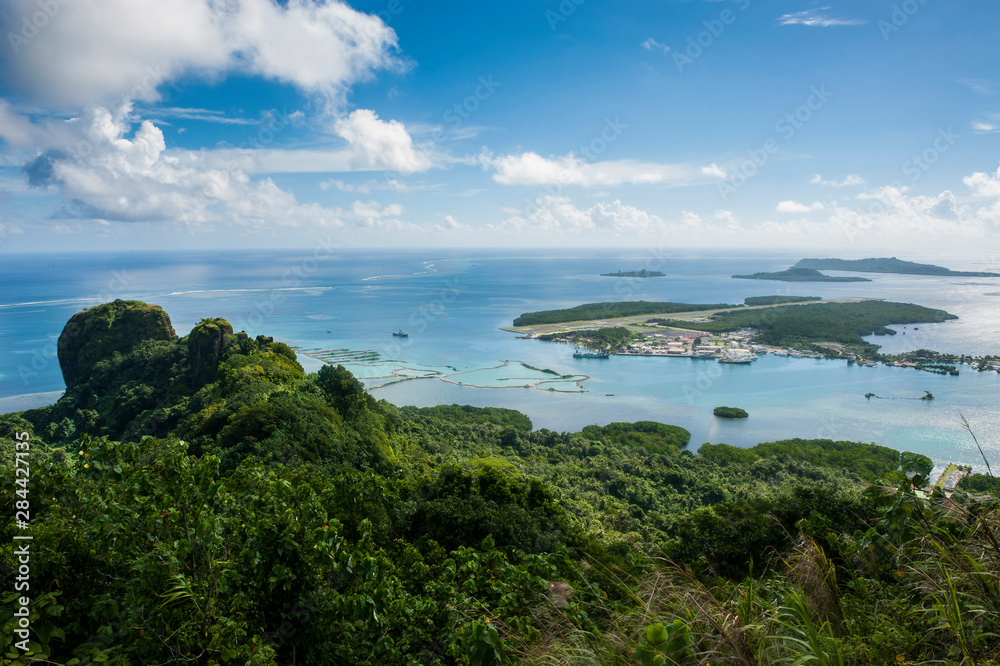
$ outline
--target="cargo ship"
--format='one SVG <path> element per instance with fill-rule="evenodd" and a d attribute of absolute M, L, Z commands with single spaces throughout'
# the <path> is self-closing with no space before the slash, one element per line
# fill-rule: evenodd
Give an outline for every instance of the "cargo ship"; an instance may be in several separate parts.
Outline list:
<path fill-rule="evenodd" d="M 574 358 L 584 358 L 607 359 L 610 357 L 608 352 L 591 351 L 576 349 L 573 355 Z"/>
<path fill-rule="evenodd" d="M 726 351 L 718 360 L 719 363 L 735 364 L 750 364 L 758 358 L 754 353 L 741 349 L 732 349 Z"/>

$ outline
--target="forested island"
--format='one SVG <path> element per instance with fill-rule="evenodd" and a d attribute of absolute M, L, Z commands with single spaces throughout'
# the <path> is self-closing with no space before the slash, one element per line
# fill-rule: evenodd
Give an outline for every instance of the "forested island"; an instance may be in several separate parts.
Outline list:
<path fill-rule="evenodd" d="M 647 269 L 642 269 L 637 271 L 619 271 L 615 273 L 607 273 L 601 274 L 601 276 L 610 277 L 648 278 L 665 276 L 664 272 L 656 271 L 651 271 Z"/>
<path fill-rule="evenodd" d="M 1000 277 L 1000 273 L 960 271 L 956 271 L 933 265 L 916 263 L 893 258 L 872 258 L 856 260 L 831 259 L 802 259 L 792 268 L 801 269 L 832 270 L 877 273 L 887 273 L 938 276 L 991 277 Z"/>
<path fill-rule="evenodd" d="M 58 358 L 68 390 L 56 405 L 0 416 L 0 454 L 7 489 L 19 487 L 15 467 L 32 469 L 23 494 L 0 493 L 4 532 L 0 576 L 9 591 L 16 573 L 14 503 L 31 500 L 31 653 L 12 663 L 388 664 L 697 663 L 696 654 L 721 663 L 784 663 L 808 658 L 819 663 L 988 662 L 1000 647 L 992 621 L 1000 610 L 994 574 L 999 530 L 995 478 L 976 475 L 962 481 L 951 500 L 936 489 L 921 497 L 929 460 L 866 443 L 787 439 L 746 449 L 706 444 L 694 456 L 685 429 L 651 421 L 588 426 L 576 434 L 534 429 L 529 418 L 513 410 L 452 405 L 419 409 L 375 400 L 345 368 L 330 365 L 307 375 L 286 343 L 234 331 L 226 319 L 202 319 L 186 337 L 177 336 L 165 312 L 155 305 L 120 300 L 75 314 L 58 340 Z M 17 618 L 5 619 L 0 648 L 12 653 Z"/>
<path fill-rule="evenodd" d="M 761 272 L 745 275 L 733 275 L 733 279 L 764 280 L 769 280 L 789 282 L 871 282 L 870 279 L 858 277 L 839 277 L 829 276 L 811 268 L 794 267 L 778 272 Z"/>
<path fill-rule="evenodd" d="M 713 413 L 716 417 L 731 419 L 744 419 L 749 417 L 749 413 L 744 409 L 725 406 L 722 406 L 714 408 Z"/>
<path fill-rule="evenodd" d="M 516 318 L 513 323 L 514 327 L 574 322 L 601 319 L 608 319 L 649 314 L 664 314 L 701 311 L 740 307 L 739 305 L 723 304 L 692 304 L 664 302 L 627 301 L 625 302 L 608 302 L 584 304 L 571 308 L 525 313 Z"/>

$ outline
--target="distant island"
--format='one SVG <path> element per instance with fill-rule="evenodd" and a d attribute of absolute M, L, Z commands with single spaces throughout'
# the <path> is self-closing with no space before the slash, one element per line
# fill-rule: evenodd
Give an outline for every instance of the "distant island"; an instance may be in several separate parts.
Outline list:
<path fill-rule="evenodd" d="M 999 273 L 983 272 L 955 271 L 934 265 L 916 263 L 893 258 L 870 258 L 857 260 L 829 259 L 802 259 L 792 269 L 836 270 L 860 272 L 944 276 L 975 277 L 1000 277 Z"/>
<path fill-rule="evenodd" d="M 610 277 L 624 277 L 643 278 L 662 277 L 666 275 L 658 271 L 651 271 L 647 269 L 643 269 L 636 271 L 619 271 L 615 273 L 609 273 L 601 274 L 601 276 Z"/>
<path fill-rule="evenodd" d="M 725 406 L 715 407 L 712 413 L 717 417 L 731 419 L 744 419 L 749 417 L 748 412 L 740 408 L 729 407 Z"/>
<path fill-rule="evenodd" d="M 811 268 L 792 267 L 784 271 L 767 273 L 762 272 L 746 275 L 733 275 L 732 277 L 737 279 L 770 280 L 790 282 L 870 282 L 870 279 L 858 277 L 831 277 Z"/>

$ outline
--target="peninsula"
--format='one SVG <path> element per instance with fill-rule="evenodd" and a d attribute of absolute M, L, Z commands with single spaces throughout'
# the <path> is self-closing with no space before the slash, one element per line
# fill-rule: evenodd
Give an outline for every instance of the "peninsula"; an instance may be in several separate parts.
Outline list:
<path fill-rule="evenodd" d="M 843 271 L 940 276 L 975 277 L 1000 277 L 1000 273 L 960 271 L 956 271 L 933 265 L 916 263 L 893 258 L 871 258 L 856 260 L 806 258 L 799 261 L 792 269 L 838 270 Z"/>
<path fill-rule="evenodd" d="M 601 276 L 608 277 L 620 277 L 641 278 L 664 277 L 665 273 L 658 271 L 651 271 L 647 269 L 643 269 L 635 271 L 619 271 L 615 273 L 607 273 L 601 274 Z"/>
<path fill-rule="evenodd" d="M 516 318 L 512 324 L 516 327 L 610 319 L 642 315 L 663 314 L 728 309 L 742 306 L 725 304 L 692 304 L 665 302 L 629 301 L 625 302 L 610 302 L 583 304 L 572 308 L 525 313 Z"/>
<path fill-rule="evenodd" d="M 769 280 L 792 282 L 870 282 L 870 279 L 858 277 L 835 277 L 826 275 L 812 268 L 793 267 L 779 272 L 761 272 L 745 275 L 732 275 L 736 279 Z"/>
<path fill-rule="evenodd" d="M 631 302 L 590 304 L 569 309 L 524 314 L 515 321 L 515 327 L 503 330 L 522 333 L 522 337 L 546 341 L 569 343 L 589 349 L 616 354 L 723 359 L 725 351 L 742 350 L 750 361 L 753 354 L 768 353 L 787 356 L 834 357 L 913 368 L 939 374 L 958 374 L 956 363 L 968 362 L 981 371 L 998 369 L 997 359 L 991 357 L 969 358 L 923 350 L 892 356 L 880 354 L 878 345 L 865 341 L 864 337 L 896 335 L 891 326 L 950 321 L 958 317 L 944 311 L 911 304 L 859 298 L 816 300 L 812 297 L 748 297 L 746 306 L 711 306 L 674 303 Z M 581 311 L 599 315 L 589 320 L 581 320 Z M 643 314 L 656 305 L 657 315 Z"/>

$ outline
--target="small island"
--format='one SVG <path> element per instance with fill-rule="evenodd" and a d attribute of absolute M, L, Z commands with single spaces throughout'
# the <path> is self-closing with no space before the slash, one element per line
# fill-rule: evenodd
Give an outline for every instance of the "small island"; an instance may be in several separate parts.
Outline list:
<path fill-rule="evenodd" d="M 749 417 L 748 412 L 740 408 L 722 406 L 714 408 L 713 413 L 716 417 L 731 419 L 744 419 Z"/>
<path fill-rule="evenodd" d="M 647 269 L 643 269 L 636 271 L 619 271 L 615 273 L 607 273 L 601 274 L 601 276 L 608 277 L 620 277 L 641 278 L 664 277 L 665 273 L 658 271 L 651 271 Z"/>
<path fill-rule="evenodd" d="M 813 258 L 800 260 L 793 268 L 800 269 L 833 270 L 876 273 L 885 273 L 919 275 L 965 277 L 1000 277 L 999 273 L 983 272 L 955 271 L 934 265 L 911 262 L 893 258 L 871 258 L 856 260 L 830 259 L 817 259 Z"/>
<path fill-rule="evenodd" d="M 736 279 L 769 280 L 791 282 L 870 282 L 870 279 L 858 277 L 837 277 L 829 276 L 810 268 L 793 267 L 781 272 L 762 272 L 746 275 L 732 275 Z"/>

